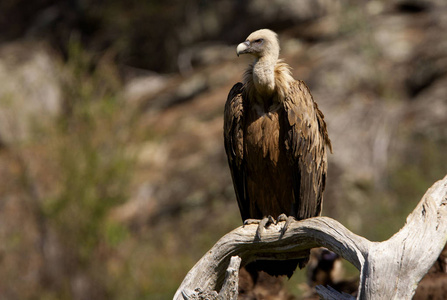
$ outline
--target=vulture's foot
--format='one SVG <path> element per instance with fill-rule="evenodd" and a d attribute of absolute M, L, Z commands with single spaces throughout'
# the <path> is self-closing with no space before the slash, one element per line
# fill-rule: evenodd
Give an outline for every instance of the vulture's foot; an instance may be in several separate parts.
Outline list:
<path fill-rule="evenodd" d="M 286 222 L 281 230 L 280 239 L 284 235 L 289 226 L 291 222 L 295 221 L 295 218 L 292 216 L 287 216 L 284 214 L 280 214 L 277 219 L 277 223 L 282 222 Z"/>
<path fill-rule="evenodd" d="M 271 215 L 267 216 L 269 217 L 265 217 L 262 219 L 246 219 L 243 224 L 245 227 L 245 225 L 254 224 L 258 224 L 258 228 L 257 228 L 255 237 L 255 241 L 261 241 L 262 233 L 266 227 L 267 227 L 271 224 L 275 224 L 275 221 Z"/>

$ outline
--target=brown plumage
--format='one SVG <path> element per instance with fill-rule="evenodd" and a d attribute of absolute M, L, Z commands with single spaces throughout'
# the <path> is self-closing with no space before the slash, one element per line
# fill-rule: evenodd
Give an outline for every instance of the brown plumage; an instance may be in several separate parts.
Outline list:
<path fill-rule="evenodd" d="M 246 53 L 255 56 L 255 61 L 247 70 L 244 77 L 244 83 L 236 83 L 230 91 L 225 107 L 224 128 L 225 147 L 240 211 L 243 220 L 250 218 L 260 219 L 270 215 L 276 219 L 281 213 L 294 217 L 298 220 L 316 216 L 321 213 L 327 170 L 327 161 L 326 146 L 331 147 L 323 115 L 304 82 L 292 78 L 289 66 L 279 59 L 279 45 L 276 33 L 263 28 L 251 34 L 244 43 L 238 44 L 237 55 Z M 261 268 L 274 275 L 288 274 L 290 277 L 296 267 L 296 260 L 294 266 L 287 264 L 283 266 L 278 262 L 272 262 L 272 268 Z"/>

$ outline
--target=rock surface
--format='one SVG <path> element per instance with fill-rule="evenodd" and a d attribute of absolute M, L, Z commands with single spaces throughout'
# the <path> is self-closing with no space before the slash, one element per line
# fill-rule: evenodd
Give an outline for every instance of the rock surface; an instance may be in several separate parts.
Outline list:
<path fill-rule="evenodd" d="M 0 46 L 0 144 L 12 144 L 25 141 L 32 137 L 33 130 L 37 130 L 42 126 L 52 126 L 55 117 L 59 116 L 62 107 L 61 83 L 59 79 L 57 60 L 55 61 L 48 47 L 34 43 L 19 42 Z"/>

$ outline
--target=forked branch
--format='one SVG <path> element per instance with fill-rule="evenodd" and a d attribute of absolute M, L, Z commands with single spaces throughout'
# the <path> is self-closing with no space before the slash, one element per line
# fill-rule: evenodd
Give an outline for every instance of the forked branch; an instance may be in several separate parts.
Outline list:
<path fill-rule="evenodd" d="M 198 293 L 210 295 L 215 291 L 222 291 L 219 295 L 215 292 L 216 297 L 224 300 L 222 289 L 229 285 L 234 291 L 234 286 L 226 282 L 223 288 L 226 271 L 232 256 L 240 256 L 243 265 L 257 259 L 266 259 L 279 260 L 306 257 L 309 249 L 322 246 L 330 249 L 350 262 L 360 270 L 360 281 L 358 299 L 410 299 L 414 293 L 418 283 L 438 257 L 447 240 L 447 176 L 430 187 L 415 209 L 407 218 L 405 226 L 390 239 L 380 243 L 370 241 L 351 232 L 338 222 L 328 217 L 317 217 L 291 223 L 285 234 L 281 237 L 281 229 L 283 224 L 271 225 L 263 232 L 262 241 L 254 241 L 257 225 L 251 225 L 237 228 L 224 236 L 203 256 L 189 272 L 175 294 L 174 299 L 201 299 Z M 318 290 L 323 299 L 340 299 L 340 294 L 329 288 L 320 287 Z M 349 296 L 343 295 L 345 300 Z"/>

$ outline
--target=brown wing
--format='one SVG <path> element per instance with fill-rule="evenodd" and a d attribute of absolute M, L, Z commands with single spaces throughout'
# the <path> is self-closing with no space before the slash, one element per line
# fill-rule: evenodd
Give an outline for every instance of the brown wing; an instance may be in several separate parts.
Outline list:
<path fill-rule="evenodd" d="M 231 173 L 234 187 L 242 219 L 243 220 L 249 218 L 249 200 L 246 193 L 246 176 L 244 168 L 243 153 L 243 104 L 243 99 L 242 95 L 243 83 L 236 83 L 231 90 L 226 101 L 224 116 L 224 138 L 225 148 Z"/>
<path fill-rule="evenodd" d="M 331 144 L 327 132 L 326 126 L 323 115 L 314 101 L 307 86 L 301 81 L 296 81 L 290 86 L 290 90 L 284 102 L 284 106 L 286 113 L 283 121 L 285 125 L 286 135 L 286 147 L 290 162 L 293 167 L 293 185 L 295 201 L 296 217 L 302 219 L 320 215 L 322 208 L 322 198 L 325 185 L 327 170 L 327 161 L 326 144 L 331 150 Z"/>

